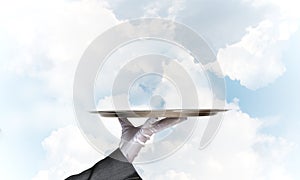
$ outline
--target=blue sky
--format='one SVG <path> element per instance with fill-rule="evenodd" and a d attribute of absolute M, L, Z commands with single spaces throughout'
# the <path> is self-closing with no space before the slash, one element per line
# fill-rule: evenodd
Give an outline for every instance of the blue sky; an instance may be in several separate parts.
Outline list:
<path fill-rule="evenodd" d="M 300 34 L 300 16 L 298 12 L 299 3 L 293 0 L 285 1 L 254 0 L 228 1 L 192 1 L 179 0 L 175 1 L 133 1 L 129 3 L 122 0 L 106 1 L 41 1 L 33 0 L 24 2 L 15 0 L 4 2 L 0 9 L 0 162 L 0 179 L 61 179 L 90 167 L 103 157 L 87 143 L 77 126 L 73 109 L 72 94 L 73 79 L 77 64 L 84 50 L 93 39 L 109 28 L 125 20 L 143 17 L 160 17 L 178 21 L 187 25 L 203 36 L 210 44 L 217 56 L 226 79 L 228 106 L 241 110 L 231 112 L 224 118 L 223 125 L 214 142 L 203 153 L 193 150 L 194 144 L 189 144 L 176 154 L 178 159 L 173 157 L 160 162 L 159 166 L 168 165 L 173 169 L 155 169 L 155 165 L 137 166 L 146 178 L 165 179 L 179 178 L 186 179 L 241 179 L 245 173 L 249 179 L 299 179 L 300 175 L 297 168 L 300 164 L 300 137 L 298 131 L 300 127 L 298 115 L 300 104 L 299 60 Z M 196 152 L 198 154 L 193 160 L 199 164 L 189 169 L 176 165 L 176 161 L 182 160 L 182 166 L 191 167 L 179 157 Z M 254 69 L 248 72 L 247 67 Z M 151 175 L 146 172 L 157 172 Z M 236 142 L 231 142 L 234 136 Z"/>
<path fill-rule="evenodd" d="M 299 49 L 300 45 L 300 31 L 294 34 L 286 48 L 286 49 L 282 58 L 284 60 L 287 71 L 280 77 L 276 81 L 265 87 L 256 91 L 250 90 L 245 87 L 240 85 L 238 81 L 233 81 L 226 77 L 227 93 L 227 100 L 229 101 L 239 96 L 239 103 L 241 110 L 242 110 L 250 114 L 254 117 L 260 117 L 265 118 L 264 122 L 268 125 L 261 130 L 266 133 L 287 138 L 296 143 L 297 145 L 288 158 L 290 162 L 289 167 L 292 172 L 298 177 L 299 173 L 296 166 L 300 163 L 300 158 L 298 155 L 300 148 L 299 149 L 300 138 L 297 132 L 300 127 L 299 117 L 300 97 L 300 83 L 297 79 L 299 72 L 298 68 L 300 65 L 299 59 L 300 55 Z"/>
<path fill-rule="evenodd" d="M 300 89 L 299 81 L 297 81 L 299 63 L 298 59 L 299 55 L 299 49 L 298 51 L 300 36 L 299 31 L 293 35 L 292 39 L 287 46 L 283 54 L 282 60 L 285 62 L 286 72 L 274 82 L 269 85 L 268 86 L 254 91 L 240 85 L 238 81 L 233 81 L 226 77 L 227 93 L 227 98 L 229 101 L 237 97 L 240 99 L 239 104 L 242 110 L 249 113 L 255 117 L 260 117 L 277 116 L 281 118 L 286 118 L 286 120 L 282 120 L 276 123 L 272 126 L 266 129 L 276 128 L 271 132 L 280 135 L 285 135 L 290 127 L 289 125 L 293 124 L 293 126 L 298 124 L 298 117 L 297 110 L 299 106 L 299 100 L 300 96 L 298 93 Z"/>

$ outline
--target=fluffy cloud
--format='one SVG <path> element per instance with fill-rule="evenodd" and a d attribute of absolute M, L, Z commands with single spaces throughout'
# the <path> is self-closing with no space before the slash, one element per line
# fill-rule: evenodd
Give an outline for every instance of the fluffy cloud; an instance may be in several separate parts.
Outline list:
<path fill-rule="evenodd" d="M 173 19 L 189 26 L 210 42 L 212 47 L 217 51 L 219 47 L 223 47 L 227 44 L 230 44 L 239 41 L 245 32 L 245 28 L 257 23 L 272 9 L 265 6 L 260 6 L 254 9 L 248 1 L 235 0 L 231 1 L 215 0 L 216 1 L 205 0 L 192 0 L 184 1 L 186 0 L 166 1 L 152 1 L 138 0 L 130 4 L 122 0 L 110 0 L 109 4 L 113 11 L 119 19 L 133 19 L 141 17 L 159 17 Z M 135 12 L 130 10 L 135 9 Z"/>
<path fill-rule="evenodd" d="M 167 1 L 163 3 L 155 1 L 153 2 L 140 2 L 135 4 L 137 11 L 130 13 L 126 13 L 132 7 L 122 1 L 118 3 L 111 3 L 111 7 L 120 19 L 133 18 L 144 16 L 149 17 L 161 17 L 174 19 L 190 26 L 196 30 L 209 40 L 216 51 L 218 51 L 218 60 L 224 72 L 230 79 L 240 81 L 241 85 L 253 90 L 263 87 L 273 82 L 285 72 L 285 66 L 281 59 L 283 54 L 286 42 L 299 27 L 299 20 L 300 14 L 296 7 L 300 4 L 294 0 L 278 0 L 274 1 L 270 0 L 255 0 L 233 1 L 229 2 L 221 1 L 213 1 L 218 6 L 212 6 L 210 1 L 175 1 L 171 3 Z"/>
<path fill-rule="evenodd" d="M 41 79 L 57 97 L 67 97 L 71 98 L 73 81 L 76 66 L 83 52 L 92 40 L 106 30 L 119 22 L 111 11 L 107 9 L 105 2 L 95 1 L 61 1 L 60 0 L 39 2 L 41 1 L 32 0 L 29 2 L 16 2 L 12 1 L 1 7 L 0 13 L 1 17 L 0 19 L 2 31 L 7 37 L 8 44 L 14 43 L 13 51 L 7 51 L 5 55 L 12 59 L 4 64 L 5 70 L 19 74 L 29 76 L 30 78 Z M 11 19 L 4 17 L 13 17 Z"/>
<path fill-rule="evenodd" d="M 153 179 L 160 180 L 172 179 L 181 180 L 194 180 L 194 178 L 189 174 L 182 172 L 177 172 L 173 170 L 171 170 L 167 171 L 164 175 L 160 175 L 153 177 Z"/>
<path fill-rule="evenodd" d="M 271 13 L 256 26 L 247 27 L 247 32 L 239 42 L 227 46 L 227 47 L 219 49 L 217 56 L 218 61 L 223 71 L 223 73 L 233 80 L 239 80 L 241 85 L 254 90 L 265 86 L 273 82 L 285 72 L 285 67 L 281 59 L 284 51 L 285 43 L 290 37 L 299 27 L 299 21 L 300 15 L 299 11 L 296 11 L 294 1 L 290 2 L 282 1 L 250 1 L 255 8 L 267 5 L 276 7 L 280 10 Z"/>
<path fill-rule="evenodd" d="M 77 174 L 89 168 L 95 164 L 99 160 L 103 158 L 98 152 L 89 145 L 79 130 L 76 126 L 66 126 L 68 127 L 61 128 L 57 130 L 52 132 L 50 136 L 45 139 L 42 144 L 47 154 L 47 164 L 45 168 L 39 171 L 33 179 L 36 180 L 59 180 L 64 179 L 70 175 Z"/>
<path fill-rule="evenodd" d="M 167 16 L 166 17 L 171 19 L 175 19 L 179 12 L 185 8 L 185 0 L 177 0 L 173 1 L 167 0 L 169 1 L 153 1 L 144 7 L 144 16 L 149 17 L 158 17 L 163 14 L 163 16 Z"/>
<path fill-rule="evenodd" d="M 281 56 L 284 50 L 286 40 L 298 29 L 299 23 L 299 13 L 295 7 L 295 3 L 293 0 L 289 1 L 273 1 L 265 0 L 263 1 L 249 0 L 229 2 L 219 1 L 214 2 L 223 9 L 209 6 L 210 2 L 202 1 L 179 1 L 159 3 L 156 1 L 150 3 L 146 2 L 135 3 L 136 9 L 143 9 L 143 11 L 137 11 L 130 13 L 126 13 L 122 10 L 133 8 L 122 1 L 117 3 L 111 2 L 110 5 L 118 17 L 122 19 L 139 17 L 143 16 L 150 17 L 162 17 L 174 19 L 189 25 L 203 35 L 208 38 L 217 52 L 218 61 L 222 68 L 225 74 L 233 80 L 238 80 L 242 85 L 254 90 L 265 86 L 273 82 L 285 72 L 285 68 L 284 64 L 281 60 Z M 208 22 L 207 17 L 211 17 Z"/>
<path fill-rule="evenodd" d="M 257 27 L 253 28 L 252 27 L 247 29 L 247 33 L 240 42 L 233 44 L 219 50 L 217 56 L 218 62 L 222 69 L 224 74 L 228 76 L 233 80 L 239 80 L 242 85 L 254 90 L 259 88 L 265 86 L 274 81 L 285 72 L 285 67 L 281 60 L 282 48 L 282 42 L 283 41 L 279 40 L 280 36 L 279 32 L 276 32 L 276 25 L 271 21 L 267 20 L 260 23 Z"/>

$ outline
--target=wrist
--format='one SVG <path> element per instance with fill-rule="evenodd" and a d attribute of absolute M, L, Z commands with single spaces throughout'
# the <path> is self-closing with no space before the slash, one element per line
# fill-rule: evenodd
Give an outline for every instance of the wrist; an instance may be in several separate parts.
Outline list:
<path fill-rule="evenodd" d="M 120 144 L 120 149 L 123 154 L 129 162 L 133 162 L 134 158 L 138 155 L 139 151 L 144 147 L 146 142 L 150 139 L 154 132 L 148 129 L 145 129 L 141 128 L 134 136 L 130 141 L 122 140 Z"/>
<path fill-rule="evenodd" d="M 120 143 L 120 149 L 122 153 L 126 158 L 128 161 L 128 162 L 132 163 L 134 159 L 138 154 L 141 149 L 144 145 L 141 144 L 133 141 L 125 141 L 124 143 L 124 141 Z"/>
<path fill-rule="evenodd" d="M 134 137 L 134 141 L 143 145 L 145 145 L 145 144 L 151 137 L 154 133 L 154 131 L 150 129 L 141 128 L 136 134 Z"/>

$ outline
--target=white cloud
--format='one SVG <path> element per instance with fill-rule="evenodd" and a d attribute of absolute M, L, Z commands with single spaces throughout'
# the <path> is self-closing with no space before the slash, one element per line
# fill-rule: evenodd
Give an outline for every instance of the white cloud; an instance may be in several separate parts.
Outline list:
<path fill-rule="evenodd" d="M 45 179 L 54 180 L 59 180 L 64 179 L 70 175 L 77 174 L 91 167 L 98 161 L 104 157 L 89 145 L 79 130 L 76 126 L 66 126 L 68 127 L 61 128 L 57 130 L 52 132 L 50 136 L 45 139 L 42 144 L 47 154 L 46 165 L 43 169 L 39 171 L 33 179 L 36 180 L 47 180 Z"/>
<path fill-rule="evenodd" d="M 89 1 L 84 0 L 80 1 L 61 1 L 60 0 L 39 2 L 41 1 L 32 0 L 29 2 L 8 2 L 6 6 L 2 6 L 0 12 L 1 17 L 0 19 L 2 31 L 6 33 L 9 41 L 16 43 L 15 51 L 9 52 L 12 59 L 5 64 L 6 70 L 20 74 L 24 74 L 37 79 L 42 79 L 45 83 L 57 96 L 70 98 L 72 94 L 72 88 L 75 70 L 80 58 L 84 51 L 92 40 L 106 30 L 119 22 L 111 11 L 106 8 L 105 2 L 93 0 Z M 11 19 L 4 17 L 12 17 Z"/>
<path fill-rule="evenodd" d="M 241 85 L 254 90 L 265 86 L 273 82 L 285 72 L 285 66 L 282 60 L 282 56 L 285 46 L 285 41 L 290 39 L 291 35 L 299 29 L 299 21 L 300 15 L 299 11 L 296 11 L 294 2 L 278 1 L 250 1 L 254 7 L 259 7 L 264 5 L 275 6 L 280 10 L 277 11 L 273 11 L 263 20 L 256 26 L 247 27 L 247 32 L 239 42 L 227 46 L 227 47 L 219 49 L 217 56 L 218 61 L 223 71 L 223 73 L 233 80 L 239 80 Z"/>
<path fill-rule="evenodd" d="M 175 19 L 179 12 L 185 8 L 185 0 L 180 0 L 172 1 L 168 0 L 170 1 L 152 1 L 144 7 L 144 16 L 147 17 L 161 17 L 162 13 L 165 17 L 172 19 Z M 165 15 L 163 14 L 166 13 Z"/>
<path fill-rule="evenodd" d="M 138 11 L 140 16 L 152 17 L 154 16 L 174 18 L 190 25 L 203 35 L 207 36 L 215 47 L 220 47 L 218 54 L 218 60 L 226 75 L 235 80 L 239 80 L 241 84 L 251 89 L 257 89 L 265 86 L 273 82 L 285 72 L 285 67 L 281 57 L 285 47 L 285 43 L 298 28 L 299 24 L 299 13 L 296 7 L 298 3 L 295 1 L 285 1 L 279 0 L 275 1 L 263 0 L 265 1 L 247 0 L 240 2 L 234 2 L 230 3 L 216 2 L 223 5 L 222 10 L 210 7 L 208 2 L 180 1 L 159 3 L 156 1 L 149 3 L 136 4 L 137 8 L 145 9 L 144 14 Z M 117 14 L 122 18 L 127 15 L 119 8 L 121 7 L 125 9 L 132 8 L 120 2 L 121 6 L 113 6 Z M 209 21 L 205 20 L 212 11 L 211 17 Z M 135 13 L 128 13 L 129 16 L 136 17 Z M 173 14 L 170 9 L 176 9 Z M 223 47 L 229 43 L 228 47 Z M 195 17 L 191 16 L 192 13 Z M 200 8 L 206 8 L 205 10 Z"/>
<path fill-rule="evenodd" d="M 180 108 L 182 105 L 182 94 L 189 95 L 189 98 L 194 100 L 194 96 L 190 93 L 192 88 L 194 88 L 189 85 L 193 83 L 198 91 L 199 107 L 206 108 L 211 107 L 212 101 L 212 96 L 211 91 L 209 88 L 210 83 L 206 75 L 203 67 L 198 63 L 194 63 L 193 58 L 189 53 L 178 47 L 164 42 L 150 40 L 148 41 L 142 41 L 134 42 L 121 48 L 112 55 L 110 56 L 109 61 L 106 62 L 99 73 L 95 85 L 96 102 L 102 99 L 103 103 L 97 105 L 99 109 L 115 109 L 112 99 L 107 99 L 107 97 L 112 96 L 113 85 L 117 78 L 132 79 L 136 80 L 130 85 L 129 89 L 126 89 L 128 84 L 122 79 L 123 84 L 118 82 L 118 88 L 114 88 L 115 92 L 129 93 L 128 97 L 131 97 L 132 103 L 137 109 L 137 105 L 144 104 L 142 107 L 147 109 L 152 95 L 160 95 L 166 100 L 166 108 Z M 163 64 L 152 62 L 151 59 L 144 61 L 130 61 L 140 56 L 150 55 L 148 54 L 161 54 L 170 58 L 172 63 Z M 127 98 L 122 99 L 121 94 L 114 99 L 119 102 L 118 104 L 118 109 L 126 109 Z M 156 75 L 151 74 L 148 76 L 141 76 L 142 72 L 154 72 L 164 77 L 162 78 Z M 126 76 L 117 76 L 119 72 L 123 72 L 126 71 Z M 140 84 L 142 84 L 144 88 L 141 88 Z M 124 99 L 126 103 L 120 101 Z M 116 90 L 116 89 L 120 88 L 121 90 Z M 104 104 L 104 99 L 106 99 Z"/>
<path fill-rule="evenodd" d="M 189 174 L 182 172 L 177 172 L 173 170 L 170 170 L 165 173 L 166 174 L 156 176 L 151 179 L 160 180 L 172 179 L 181 180 L 194 180 L 194 178 Z"/>
<path fill-rule="evenodd" d="M 282 47 L 282 43 L 279 39 L 279 35 L 276 31 L 276 25 L 272 22 L 267 20 L 260 23 L 257 27 L 253 28 L 248 28 L 247 33 L 240 42 L 230 45 L 225 48 L 221 48 L 218 52 L 217 56 L 218 62 L 222 69 L 224 74 L 228 76 L 233 80 L 239 80 L 241 84 L 245 86 L 250 89 L 257 89 L 266 85 L 274 81 L 285 72 L 285 67 L 281 60 Z"/>

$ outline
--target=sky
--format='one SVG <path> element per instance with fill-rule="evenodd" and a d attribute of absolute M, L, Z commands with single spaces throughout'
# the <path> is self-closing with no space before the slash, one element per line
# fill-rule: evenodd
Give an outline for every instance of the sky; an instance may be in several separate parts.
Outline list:
<path fill-rule="evenodd" d="M 291 0 L 237 0 L 229 1 L 215 0 L 211 1 L 199 0 L 152 1 L 140 0 L 129 1 L 120 0 L 104 1 L 88 0 L 64 1 L 54 0 L 36 1 L 38 0 L 23 1 L 1 1 L 0 14 L 0 166 L 0 179 L 52 179 L 62 179 L 87 169 L 104 157 L 88 143 L 77 124 L 73 108 L 73 81 L 76 68 L 82 54 L 92 40 L 108 29 L 127 20 L 146 17 L 158 17 L 177 21 L 188 26 L 204 37 L 213 50 L 222 69 L 226 84 L 226 101 L 227 107 L 234 109 L 224 115 L 222 125 L 213 142 L 205 149 L 201 151 L 197 149 L 201 132 L 194 133 L 193 138 L 172 156 L 153 164 L 135 165 L 142 177 L 146 179 L 287 179 L 299 179 L 300 175 L 297 168 L 300 164 L 300 145 L 298 113 L 300 97 L 299 71 L 300 23 L 299 2 Z M 215 64 L 209 67 L 210 72 L 215 72 Z"/>

